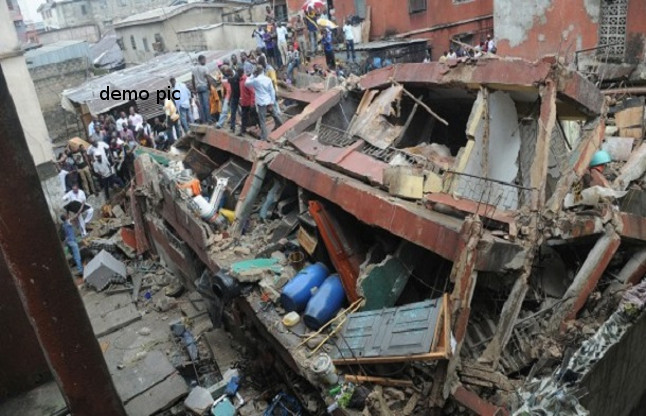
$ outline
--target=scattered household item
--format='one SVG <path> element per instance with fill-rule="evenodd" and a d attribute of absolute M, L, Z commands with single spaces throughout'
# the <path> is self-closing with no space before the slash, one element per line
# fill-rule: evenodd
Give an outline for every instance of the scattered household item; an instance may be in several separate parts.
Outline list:
<path fill-rule="evenodd" d="M 300 416 L 303 414 L 302 407 L 298 400 L 294 397 L 282 392 L 275 396 L 270 405 L 263 414 L 263 416 Z"/>
<path fill-rule="evenodd" d="M 83 278 L 85 282 L 89 285 L 93 287 L 98 291 L 105 289 L 110 283 L 119 282 L 125 282 L 127 274 L 125 264 L 114 258 L 111 254 L 104 250 L 102 250 L 85 266 Z"/>
<path fill-rule="evenodd" d="M 281 296 L 281 303 L 284 309 L 289 312 L 293 311 L 300 312 L 304 310 L 313 293 L 324 281 L 329 274 L 327 267 L 321 263 L 316 263 L 302 269 L 299 273 L 284 286 Z"/>
<path fill-rule="evenodd" d="M 208 388 L 208 390 L 212 396 L 217 397 L 224 395 L 226 390 L 229 385 L 230 381 L 235 378 L 239 378 L 239 371 L 236 369 L 230 369 L 225 372 L 221 381 L 212 386 Z"/>
<path fill-rule="evenodd" d="M 301 251 L 297 250 L 290 253 L 288 259 L 290 264 L 295 270 L 300 271 L 303 267 L 305 259 L 304 255 Z"/>
<path fill-rule="evenodd" d="M 288 313 L 284 316 L 282 321 L 285 326 L 287 327 L 291 327 L 297 324 L 300 320 L 300 315 L 296 312 L 293 311 Z"/>
<path fill-rule="evenodd" d="M 235 407 L 229 398 L 225 395 L 216 400 L 213 405 L 211 412 L 213 416 L 234 416 L 236 412 L 236 408 Z"/>
<path fill-rule="evenodd" d="M 314 358 L 310 365 L 310 367 L 314 373 L 316 373 L 319 378 L 329 385 L 335 385 L 339 382 L 339 377 L 336 371 L 336 367 L 334 365 L 330 356 L 325 353 L 321 353 Z"/>
<path fill-rule="evenodd" d="M 328 276 L 316 292 L 308 302 L 305 310 L 304 321 L 308 328 L 317 329 L 326 324 L 329 320 L 333 318 L 342 307 L 345 300 L 345 294 L 341 280 L 338 274 Z"/>
<path fill-rule="evenodd" d="M 223 196 L 228 183 L 228 178 L 218 178 L 217 182 L 210 199 L 208 201 L 200 195 L 195 196 L 193 200 L 197 207 L 200 217 L 207 222 L 213 222 L 216 220 Z"/>

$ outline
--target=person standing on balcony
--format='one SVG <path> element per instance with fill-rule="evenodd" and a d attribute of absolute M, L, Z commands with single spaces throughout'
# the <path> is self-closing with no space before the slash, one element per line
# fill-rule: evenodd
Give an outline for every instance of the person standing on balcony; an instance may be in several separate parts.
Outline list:
<path fill-rule="evenodd" d="M 355 51 L 354 46 L 354 34 L 352 25 L 350 23 L 350 19 L 346 19 L 346 21 L 343 27 L 343 31 L 345 40 L 346 48 L 346 57 L 349 62 L 351 57 L 353 62 L 356 61 Z"/>

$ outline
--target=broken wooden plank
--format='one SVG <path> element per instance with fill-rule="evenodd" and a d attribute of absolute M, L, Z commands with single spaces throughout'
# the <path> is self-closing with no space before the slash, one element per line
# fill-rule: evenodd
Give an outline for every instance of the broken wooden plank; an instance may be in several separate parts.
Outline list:
<path fill-rule="evenodd" d="M 125 405 L 126 413 L 130 416 L 148 416 L 168 408 L 176 403 L 188 393 L 188 388 L 183 378 L 178 373 L 174 373 L 163 381 L 141 394 L 135 397 Z"/>
<path fill-rule="evenodd" d="M 441 117 L 436 113 L 427 105 L 408 91 L 402 86 L 402 89 L 405 94 L 421 106 L 430 114 L 439 121 L 446 126 L 450 125 L 449 124 L 446 120 Z M 396 85 L 402 85 L 396 82 L 395 82 Z"/>
<path fill-rule="evenodd" d="M 414 385 L 413 381 L 409 380 L 395 379 L 390 378 L 369 376 L 355 375 L 345 375 L 344 378 L 346 382 L 351 382 L 356 384 L 369 383 L 381 385 L 385 386 L 408 387 L 413 387 Z"/>

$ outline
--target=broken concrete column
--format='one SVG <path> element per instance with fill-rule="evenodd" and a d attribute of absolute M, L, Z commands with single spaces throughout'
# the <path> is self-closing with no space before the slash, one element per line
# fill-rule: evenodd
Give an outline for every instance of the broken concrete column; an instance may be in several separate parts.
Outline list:
<path fill-rule="evenodd" d="M 475 268 L 477 262 L 478 252 L 477 247 L 482 237 L 483 227 L 479 215 L 467 218 L 463 224 L 460 233 L 463 240 L 459 255 L 453 265 L 450 278 L 454 283 L 454 287 L 451 297 L 451 326 L 455 341 L 455 347 L 451 353 L 446 374 L 446 381 L 443 387 L 443 398 L 449 397 L 451 383 L 456 377 L 455 371 L 459 361 L 460 350 L 465 338 L 469 319 L 471 302 L 475 289 L 478 274 Z"/>
<path fill-rule="evenodd" d="M 644 175 L 646 171 L 646 143 L 643 143 L 638 149 L 631 154 L 628 160 L 621 169 L 619 176 L 615 180 L 613 184 L 615 189 L 620 190 L 626 190 L 630 183 Z"/>
<path fill-rule="evenodd" d="M 553 80 L 547 79 L 544 84 L 540 88 L 540 96 L 541 100 L 540 115 L 538 122 L 538 132 L 535 147 L 535 155 L 531 166 L 530 177 L 530 187 L 538 191 L 532 193 L 532 209 L 538 209 L 543 206 L 545 198 L 545 190 L 550 150 L 550 145 L 553 131 L 556 121 L 556 86 Z"/>
<path fill-rule="evenodd" d="M 570 286 L 563 297 L 563 302 L 559 307 L 555 309 L 549 324 L 549 329 L 554 331 L 559 329 L 564 321 L 575 319 L 578 312 L 584 305 L 588 297 L 593 290 L 619 246 L 621 242 L 620 237 L 612 227 L 608 226 L 604 235 L 597 241 L 579 270 Z"/>
<path fill-rule="evenodd" d="M 563 172 L 567 172 L 559 180 L 552 195 L 545 205 L 546 211 L 556 213 L 560 211 L 565 197 L 570 191 L 574 183 L 579 180 L 585 172 L 594 153 L 600 146 L 605 134 L 605 121 L 602 117 L 598 117 L 584 127 L 584 132 L 576 147 L 571 151 L 569 161 Z M 605 105 L 603 111 L 605 114 Z"/>
<path fill-rule="evenodd" d="M 634 285 L 640 282 L 646 274 L 646 248 L 642 248 L 633 255 L 619 273 L 617 279 L 623 283 Z"/>
<path fill-rule="evenodd" d="M 235 221 L 232 232 L 233 237 L 241 235 L 244 224 L 249 216 L 262 187 L 267 171 L 267 166 L 264 160 L 257 160 L 253 165 L 250 174 L 247 178 L 242 190 L 235 209 Z"/>
<path fill-rule="evenodd" d="M 490 364 L 493 367 L 495 367 L 502 352 L 510 337 L 529 287 L 528 281 L 531 273 L 533 259 L 533 255 L 528 254 L 529 265 L 523 270 L 516 280 L 503 306 L 495 334 L 478 360 L 478 362 Z"/>

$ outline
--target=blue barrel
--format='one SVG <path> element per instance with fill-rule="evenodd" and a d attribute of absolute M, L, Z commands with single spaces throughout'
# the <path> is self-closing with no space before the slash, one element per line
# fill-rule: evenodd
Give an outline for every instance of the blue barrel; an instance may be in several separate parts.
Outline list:
<path fill-rule="evenodd" d="M 284 286 L 281 296 L 281 302 L 284 309 L 288 312 L 294 311 L 298 312 L 302 312 L 305 308 L 312 295 L 313 289 L 318 288 L 329 274 L 327 267 L 321 263 L 316 263 L 304 268 Z"/>
<path fill-rule="evenodd" d="M 332 319 L 342 307 L 345 300 L 345 294 L 340 277 L 336 274 L 332 274 L 326 279 L 309 301 L 305 310 L 304 321 L 309 328 L 318 329 Z"/>

